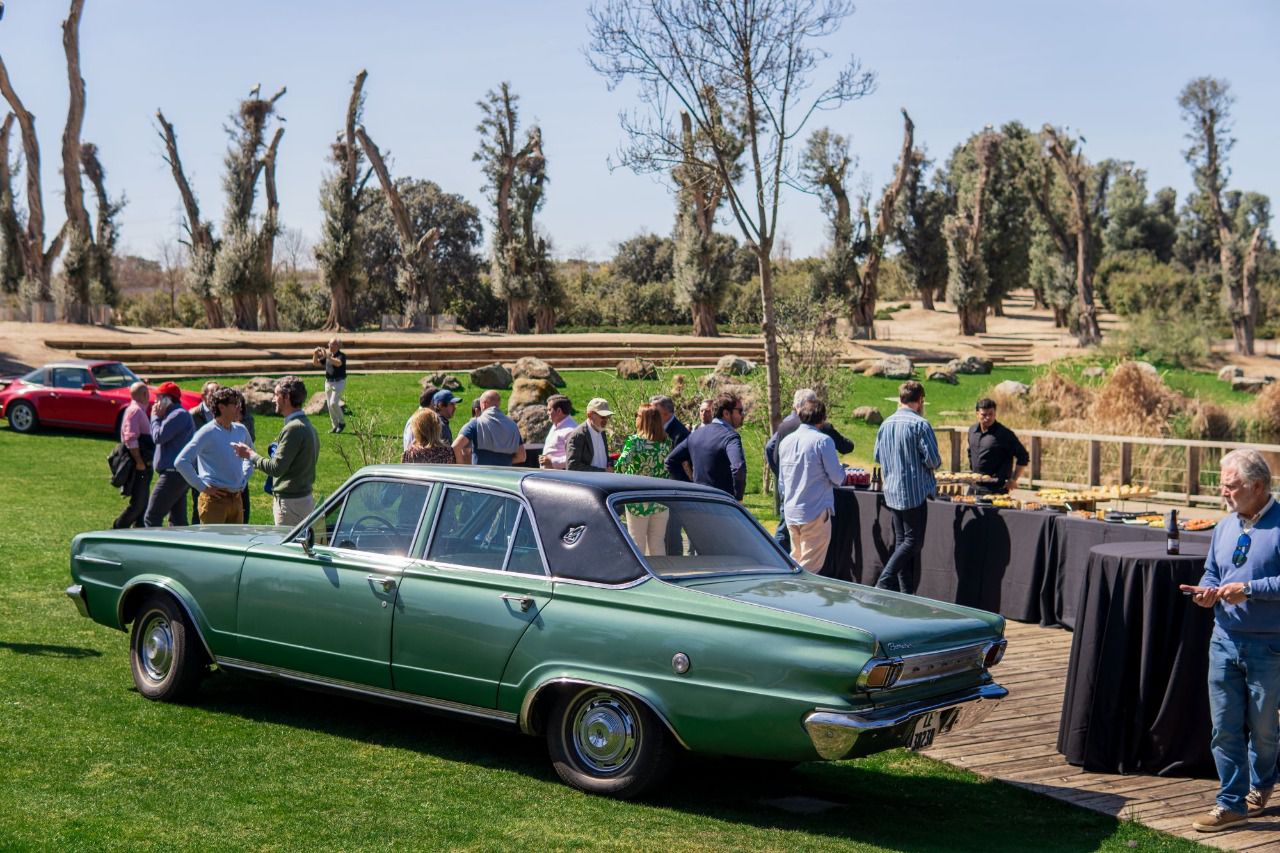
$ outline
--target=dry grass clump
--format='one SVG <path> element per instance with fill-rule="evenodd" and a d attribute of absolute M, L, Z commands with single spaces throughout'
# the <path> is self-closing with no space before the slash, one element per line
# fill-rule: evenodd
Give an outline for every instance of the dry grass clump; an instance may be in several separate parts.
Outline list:
<path fill-rule="evenodd" d="M 1170 415 L 1186 409 L 1186 399 L 1166 386 L 1158 373 L 1144 368 L 1133 362 L 1125 362 L 1116 367 L 1103 385 L 1099 387 L 1089 414 L 1092 431 L 1126 435 L 1160 436 L 1167 433 Z"/>
<path fill-rule="evenodd" d="M 1231 417 L 1224 408 L 1216 404 L 1195 399 L 1190 405 L 1189 412 L 1191 416 L 1186 428 L 1188 438 L 1223 441 L 1234 439 L 1235 425 Z M 1280 417 L 1280 396 L 1277 396 L 1273 412 Z"/>
<path fill-rule="evenodd" d="M 1280 383 L 1273 382 L 1265 386 L 1258 395 L 1253 405 L 1253 415 L 1257 422 L 1258 428 L 1264 435 L 1273 436 L 1280 434 Z"/>
<path fill-rule="evenodd" d="M 1058 429 L 1080 429 L 1094 403 L 1094 392 L 1079 385 L 1063 373 L 1052 371 L 1039 377 L 1032 383 L 1027 402 L 1024 407 L 1033 419 L 1046 427 Z"/>

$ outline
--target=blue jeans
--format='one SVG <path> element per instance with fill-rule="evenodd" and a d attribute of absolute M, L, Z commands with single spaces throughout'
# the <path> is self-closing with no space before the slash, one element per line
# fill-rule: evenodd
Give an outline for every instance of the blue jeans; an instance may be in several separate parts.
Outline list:
<path fill-rule="evenodd" d="M 913 594 L 916 587 L 915 578 L 915 560 L 923 545 L 927 519 L 927 502 L 914 508 L 902 510 L 890 508 L 895 547 L 876 582 L 875 587 Z"/>
<path fill-rule="evenodd" d="M 1210 645 L 1208 686 L 1213 733 L 1211 747 L 1220 782 L 1217 804 L 1232 812 L 1247 814 L 1245 799 L 1250 787 L 1265 789 L 1275 785 L 1279 775 L 1277 771 L 1278 705 L 1280 701 L 1280 635 L 1231 634 L 1215 626 Z"/>
<path fill-rule="evenodd" d="M 791 544 L 789 531 L 785 519 L 782 506 L 785 497 L 779 484 L 775 491 L 776 495 L 775 504 L 779 518 L 779 522 L 775 532 L 774 539 L 785 552 L 790 553 L 791 549 Z"/>

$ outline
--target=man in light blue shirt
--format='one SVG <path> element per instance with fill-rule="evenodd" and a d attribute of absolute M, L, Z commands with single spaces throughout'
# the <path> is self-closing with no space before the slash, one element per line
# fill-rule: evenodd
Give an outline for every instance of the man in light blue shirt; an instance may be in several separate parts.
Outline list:
<path fill-rule="evenodd" d="M 784 494 L 783 509 L 784 522 L 790 534 L 791 556 L 807 571 L 819 573 L 824 565 L 831 538 L 831 518 L 834 507 L 833 487 L 844 484 L 844 470 L 838 458 L 834 440 L 820 430 L 826 419 L 826 405 L 816 398 L 803 401 L 797 410 L 800 425 L 779 443 L 777 453 L 780 491 Z"/>
<path fill-rule="evenodd" d="M 1277 771 L 1280 697 L 1280 508 L 1270 493 L 1272 473 L 1264 457 L 1257 450 L 1237 449 L 1223 456 L 1220 465 L 1220 490 L 1231 512 L 1216 525 L 1200 584 L 1180 586 L 1197 605 L 1213 609 L 1215 625 L 1209 647 L 1208 695 L 1212 724 L 1211 749 L 1221 784 L 1214 809 L 1191 824 L 1196 831 L 1213 832 L 1242 825 L 1265 810 L 1280 775 Z"/>
<path fill-rule="evenodd" d="M 203 524 L 242 524 L 244 519 L 241 495 L 246 486 L 253 467 L 251 461 L 239 458 L 233 445 L 240 443 L 248 445 L 251 441 L 247 428 L 238 421 L 240 410 L 240 396 L 234 388 L 221 388 L 211 395 L 210 404 L 215 416 L 213 420 L 201 427 L 178 455 L 174 467 L 192 487 L 200 492 L 199 516 Z"/>
<path fill-rule="evenodd" d="M 909 379 L 899 387 L 899 408 L 882 423 L 877 433 L 873 458 L 882 466 L 884 498 L 891 512 L 895 546 L 876 583 L 876 587 L 909 593 L 915 590 L 914 562 L 923 544 L 927 519 L 927 498 L 937 490 L 933 471 L 941 465 L 941 459 L 932 427 L 922 415 L 925 393 L 923 384 Z"/>

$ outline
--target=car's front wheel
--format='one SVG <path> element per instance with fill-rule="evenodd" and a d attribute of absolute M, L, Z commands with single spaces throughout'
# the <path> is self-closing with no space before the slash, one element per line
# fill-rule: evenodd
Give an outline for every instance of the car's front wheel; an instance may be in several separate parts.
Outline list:
<path fill-rule="evenodd" d="M 169 595 L 155 594 L 144 601 L 133 623 L 131 642 L 131 666 L 134 682 L 139 692 L 148 698 L 159 701 L 176 702 L 186 699 L 194 692 L 205 672 L 206 660 L 195 631 L 183 609 Z"/>
<path fill-rule="evenodd" d="M 12 429 L 20 433 L 30 433 L 35 431 L 38 425 L 38 418 L 34 407 L 30 402 L 20 400 L 12 403 L 9 407 L 6 416 Z"/>
<path fill-rule="evenodd" d="M 556 703 L 547 732 L 549 750 L 556 773 L 568 784 L 586 792 L 627 799 L 638 796 L 665 775 L 673 758 L 669 735 L 664 726 L 645 705 L 625 695 L 608 689 L 594 687 L 562 695 Z"/>

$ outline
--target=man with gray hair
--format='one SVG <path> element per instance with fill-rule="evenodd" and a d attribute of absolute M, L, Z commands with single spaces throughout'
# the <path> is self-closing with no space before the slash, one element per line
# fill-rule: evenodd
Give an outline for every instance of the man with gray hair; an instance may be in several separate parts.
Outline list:
<path fill-rule="evenodd" d="M 1214 609 L 1214 627 L 1209 650 L 1208 692 L 1213 731 L 1211 747 L 1220 782 L 1215 808 L 1191 824 L 1196 831 L 1213 832 L 1242 825 L 1265 809 L 1280 774 L 1277 770 L 1278 712 L 1280 708 L 1280 510 L 1271 494 L 1271 470 L 1262 455 L 1253 449 L 1237 449 L 1221 459 L 1220 491 L 1230 513 L 1216 525 L 1200 584 L 1180 586 L 1198 606 Z"/>
<path fill-rule="evenodd" d="M 524 464 L 526 456 L 523 440 L 518 427 L 500 408 L 501 400 L 499 392 L 495 390 L 486 390 L 478 399 L 480 414 L 467 423 L 455 438 L 452 444 L 457 464 L 473 464 L 507 466 Z"/>
<path fill-rule="evenodd" d="M 304 381 L 294 376 L 286 376 L 274 383 L 275 409 L 285 420 L 275 443 L 275 448 L 269 457 L 259 456 L 248 444 L 238 443 L 232 447 L 239 458 L 249 460 L 253 467 L 273 478 L 272 498 L 273 520 L 276 525 L 297 526 L 314 508 L 313 488 L 319 451 L 318 433 L 301 409 L 307 396 Z"/>
<path fill-rule="evenodd" d="M 799 409 L 806 403 L 818 401 L 818 397 L 813 389 L 804 388 L 794 391 L 792 411 L 779 424 L 778 428 L 765 445 L 766 462 L 774 476 L 775 484 L 775 507 L 781 517 L 775 533 L 775 539 L 784 550 L 791 552 L 791 540 L 787 525 L 781 516 L 785 497 L 779 475 L 778 448 L 782 440 L 793 433 L 800 427 L 801 421 L 798 416 Z M 837 454 L 847 454 L 854 450 L 854 442 L 845 437 L 828 421 L 824 421 L 817 429 L 833 440 Z"/>
<path fill-rule="evenodd" d="M 120 439 L 132 458 L 134 465 L 128 504 L 111 526 L 115 529 L 143 526 L 143 517 L 148 501 L 153 472 L 150 462 L 155 448 L 150 432 L 150 425 L 147 412 L 150 391 L 145 382 L 137 381 L 130 386 L 130 403 L 126 408 L 121 422 Z"/>
<path fill-rule="evenodd" d="M 663 419 L 664 429 L 673 447 L 688 437 L 690 430 L 676 416 L 674 402 L 671 397 L 664 395 L 655 395 L 650 398 L 649 403 L 658 408 Z"/>

